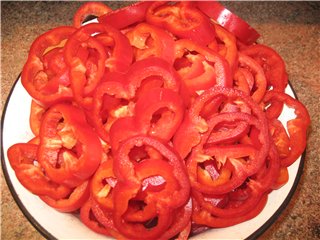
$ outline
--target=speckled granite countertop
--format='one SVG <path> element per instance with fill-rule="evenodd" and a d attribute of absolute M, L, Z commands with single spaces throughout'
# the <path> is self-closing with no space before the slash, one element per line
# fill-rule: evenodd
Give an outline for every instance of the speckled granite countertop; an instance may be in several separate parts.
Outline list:
<path fill-rule="evenodd" d="M 320 193 L 319 187 L 320 151 L 320 118 L 320 24 L 320 2 L 227 2 L 226 5 L 233 11 L 246 20 L 261 33 L 260 43 L 264 43 L 276 49 L 285 60 L 291 83 L 301 101 L 308 107 L 312 120 L 312 125 L 309 132 L 308 145 L 303 173 L 299 184 L 289 204 L 276 221 L 259 239 L 320 239 L 320 203 L 319 199 Z M 12 86 L 19 74 L 27 57 L 28 50 L 35 37 L 51 28 L 62 25 L 70 25 L 75 11 L 82 3 L 78 2 L 5 2 L 1 1 L 1 8 L 1 94 L 1 102 L 3 107 Z M 1 239 L 7 240 L 22 239 L 44 239 L 42 235 L 31 225 L 21 212 L 10 193 L 2 174 L 1 179 Z M 128 4 L 128 2 L 117 3 L 113 2 L 110 6 L 115 7 L 122 4 Z"/>

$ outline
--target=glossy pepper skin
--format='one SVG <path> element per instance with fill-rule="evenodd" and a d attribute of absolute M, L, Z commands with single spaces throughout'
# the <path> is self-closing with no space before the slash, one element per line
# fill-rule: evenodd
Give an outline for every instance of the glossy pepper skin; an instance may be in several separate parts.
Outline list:
<path fill-rule="evenodd" d="M 71 101 L 73 94 L 70 85 L 70 79 L 68 73 L 68 69 L 64 57 L 59 52 L 65 41 L 67 39 L 75 32 L 76 28 L 64 26 L 66 27 L 57 27 L 39 36 L 33 43 L 30 49 L 27 62 L 24 66 L 21 76 L 22 84 L 32 98 L 43 105 L 48 106 L 64 101 Z M 52 65 L 58 66 L 53 72 L 51 68 L 47 68 Z M 56 52 L 51 57 L 45 57 L 52 51 Z"/>
<path fill-rule="evenodd" d="M 179 2 L 173 5 L 170 5 L 165 2 L 158 1 L 153 3 L 147 10 L 146 15 L 146 21 L 156 26 L 161 27 L 171 32 L 177 36 L 181 39 L 188 39 L 205 46 L 215 39 L 215 35 L 214 31 L 212 31 L 211 27 L 210 22 L 203 14 L 202 12 L 195 8 L 193 8 L 191 2 Z"/>
<path fill-rule="evenodd" d="M 40 130 L 40 140 L 39 149 L 37 155 L 40 163 L 49 177 L 56 182 L 72 187 L 74 187 L 87 180 L 95 171 L 99 165 L 102 157 L 102 147 L 99 138 L 86 121 L 85 115 L 80 109 L 69 104 L 58 104 L 49 109 L 45 115 Z"/>
<path fill-rule="evenodd" d="M 299 101 L 284 93 L 280 93 L 276 91 L 269 91 L 264 98 L 263 102 L 266 104 L 271 103 L 271 105 L 274 104 L 284 103 L 288 108 L 293 108 L 295 113 L 296 117 L 287 121 L 286 125 L 287 125 L 289 140 L 289 146 L 290 150 L 287 156 L 281 158 L 281 165 L 284 167 L 288 167 L 302 154 L 306 147 L 307 130 L 311 120 L 308 112 L 304 105 L 299 102 Z M 268 118 L 273 119 L 278 117 L 273 108 L 267 108 L 266 111 Z"/>
<path fill-rule="evenodd" d="M 142 1 L 114 11 L 103 3 L 93 2 L 83 4 L 74 15 L 72 27 L 61 27 L 51 30 L 37 38 L 30 49 L 30 53 L 22 74 L 22 83 L 33 99 L 30 109 L 29 125 L 35 136 L 26 143 L 17 143 L 8 149 L 9 161 L 18 179 L 26 189 L 39 196 L 43 202 L 61 212 L 80 213 L 80 220 L 94 232 L 118 239 L 172 239 L 185 240 L 209 228 L 228 227 L 248 220 L 256 216 L 263 210 L 270 192 L 283 186 L 289 180 L 288 169 L 304 150 L 310 118 L 306 108 L 298 101 L 284 93 L 288 80 L 285 65 L 279 54 L 269 47 L 254 42 L 260 35 L 240 18 L 215 1 L 177 2 L 154 2 Z M 285 124 L 280 115 L 286 107 L 293 108 L 295 115 Z M 90 15 L 96 16 L 99 23 L 85 22 Z"/>
<path fill-rule="evenodd" d="M 10 164 L 14 170 L 17 177 L 22 185 L 31 192 L 38 195 L 43 196 L 47 196 L 57 200 L 65 197 L 69 195 L 72 189 L 66 186 L 56 183 L 49 179 L 39 164 L 37 160 L 38 145 L 30 143 L 17 143 L 9 148 L 7 153 Z"/>

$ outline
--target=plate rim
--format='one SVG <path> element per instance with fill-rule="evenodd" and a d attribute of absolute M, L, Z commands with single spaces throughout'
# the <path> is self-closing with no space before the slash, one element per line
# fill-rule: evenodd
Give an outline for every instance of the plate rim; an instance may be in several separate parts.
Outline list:
<path fill-rule="evenodd" d="M 3 174 L 5 181 L 14 200 L 23 214 L 31 224 L 41 235 L 47 239 L 57 240 L 57 238 L 44 228 L 32 215 L 25 207 L 18 195 L 11 181 L 7 170 L 7 166 L 5 162 L 5 158 L 3 144 L 3 133 L 4 121 L 7 110 L 7 107 L 10 101 L 13 92 L 18 82 L 21 77 L 21 73 L 20 73 L 13 84 L 8 95 L 2 110 L 1 121 L 1 135 L 0 139 L 1 143 L 1 165 Z M 304 151 L 300 157 L 300 161 L 297 173 L 293 182 L 291 189 L 282 203 L 266 222 L 261 226 L 245 239 L 248 240 L 252 240 L 256 239 L 260 236 L 269 228 L 274 224 L 281 214 L 287 207 L 291 200 L 299 184 L 303 172 L 307 146 Z M 294 97 L 298 100 L 298 97 L 290 81 L 288 81 L 288 85 L 293 93 Z"/>

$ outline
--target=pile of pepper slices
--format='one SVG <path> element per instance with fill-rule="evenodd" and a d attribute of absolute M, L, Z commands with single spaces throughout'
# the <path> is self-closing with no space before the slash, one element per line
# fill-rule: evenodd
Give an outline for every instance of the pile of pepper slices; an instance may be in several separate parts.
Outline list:
<path fill-rule="evenodd" d="M 306 146 L 306 136 L 310 118 L 304 105 L 284 92 L 288 82 L 285 64 L 279 55 L 269 47 L 254 42 L 260 35 L 246 23 L 228 11 L 217 2 L 140 2 L 114 11 L 102 3 L 91 2 L 81 5 L 74 17 L 74 25 L 57 27 L 38 37 L 32 45 L 21 76 L 22 84 L 33 99 L 31 107 L 30 126 L 35 137 L 27 143 L 17 143 L 9 148 L 8 157 L 17 177 L 24 187 L 40 197 L 46 203 L 61 212 L 80 212 L 80 220 L 93 231 L 120 239 L 185 239 L 206 229 L 230 226 L 253 218 L 264 208 L 269 193 L 285 184 L 289 178 L 287 169 L 302 153 Z M 278 119 L 285 105 L 294 110 L 296 116 L 286 122 L 286 128 Z M 98 23 L 81 24 L 91 15 L 98 17 Z"/>

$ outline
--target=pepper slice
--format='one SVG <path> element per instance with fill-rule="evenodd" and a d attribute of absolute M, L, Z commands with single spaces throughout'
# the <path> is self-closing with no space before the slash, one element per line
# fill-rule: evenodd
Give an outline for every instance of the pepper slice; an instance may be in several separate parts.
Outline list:
<path fill-rule="evenodd" d="M 167 32 L 162 29 L 152 25 L 145 23 L 140 23 L 126 33 L 126 36 L 129 40 L 131 45 L 134 47 L 135 59 L 137 61 L 144 59 L 151 56 L 156 57 L 162 58 L 171 64 L 173 63 L 174 57 L 174 40 L 172 36 Z"/>
<path fill-rule="evenodd" d="M 85 181 L 85 182 L 75 188 L 70 195 L 66 198 L 64 198 L 56 200 L 47 196 L 40 196 L 41 200 L 43 201 L 50 206 L 57 210 L 61 212 L 73 212 L 79 209 L 88 199 L 90 195 L 89 186 L 89 185 L 88 181 Z"/>
<path fill-rule="evenodd" d="M 79 109 L 71 105 L 65 104 L 58 104 L 50 108 L 45 115 L 41 125 L 40 134 L 40 143 L 38 153 L 37 153 L 39 161 L 46 173 L 53 181 L 72 187 L 77 186 L 88 179 L 95 171 L 99 165 L 102 157 L 102 147 L 99 139 L 90 126 L 87 124 L 84 113 Z"/>
<path fill-rule="evenodd" d="M 68 187 L 54 182 L 49 179 L 46 174 L 37 160 L 38 145 L 29 143 L 18 143 L 13 145 L 9 148 L 7 153 L 10 164 L 14 170 L 17 177 L 21 184 L 27 189 L 34 194 L 42 196 L 43 195 L 50 197 L 54 199 L 60 199 L 65 197 L 69 195 L 72 190 Z"/>
<path fill-rule="evenodd" d="M 98 18 L 98 22 L 103 24 L 107 24 L 112 26 L 118 29 L 122 29 L 134 24 L 141 22 L 145 19 L 145 14 L 147 9 L 151 4 L 153 2 L 145 1 L 141 1 L 122 8 L 120 8 L 109 13 L 103 15 Z"/>
<path fill-rule="evenodd" d="M 76 12 L 73 17 L 73 26 L 77 28 L 80 28 L 85 20 L 89 17 L 92 16 L 99 17 L 106 14 L 113 11 L 112 10 L 112 9 L 105 4 L 100 2 L 88 2 L 81 5 Z"/>
<path fill-rule="evenodd" d="M 215 32 L 211 27 L 210 20 L 203 15 L 199 10 L 195 8 L 188 2 L 179 2 L 172 5 L 165 2 L 153 2 L 146 12 L 146 21 L 151 24 L 165 29 L 172 33 L 181 39 L 189 39 L 198 44 L 205 46 L 211 42 L 215 40 Z"/>
<path fill-rule="evenodd" d="M 260 36 L 258 32 L 247 23 L 239 17 L 230 11 L 217 1 L 197 1 L 196 4 L 199 9 L 209 17 L 215 21 L 216 21 L 225 28 L 229 31 L 236 35 L 243 43 L 247 44 L 251 44 L 255 42 Z"/>
<path fill-rule="evenodd" d="M 272 119 L 278 117 L 276 113 L 275 115 L 272 108 L 272 104 L 276 104 L 283 103 L 288 107 L 293 108 L 296 116 L 294 119 L 288 120 L 286 124 L 290 140 L 289 139 L 290 146 L 290 150 L 289 154 L 285 157 L 281 159 L 281 166 L 286 167 L 290 166 L 303 152 L 306 148 L 307 130 L 311 120 L 308 112 L 306 108 L 302 103 L 288 95 L 284 93 L 280 93 L 276 91 L 268 91 L 263 100 L 265 106 L 271 105 L 271 109 L 267 108 L 266 111 L 268 118 Z"/>
<path fill-rule="evenodd" d="M 175 63 L 175 67 L 188 89 L 191 94 L 198 90 L 203 90 L 214 86 L 215 85 L 230 87 L 232 86 L 232 82 L 231 71 L 230 67 L 227 61 L 217 53 L 210 49 L 206 47 L 197 44 L 192 41 L 184 39 L 176 40 L 175 53 L 176 51 Z"/>
<path fill-rule="evenodd" d="M 157 137 L 165 141 L 169 141 L 173 136 L 182 121 L 184 112 L 184 105 L 182 100 L 180 96 L 175 92 L 169 89 L 161 88 L 156 88 L 146 92 L 139 97 L 135 107 L 135 120 L 142 130 L 144 132 L 151 136 Z"/>
<path fill-rule="evenodd" d="M 32 98 L 44 105 L 49 106 L 56 103 L 64 101 L 71 101 L 73 96 L 70 86 L 70 81 L 66 69 L 65 59 L 63 57 L 60 62 L 59 67 L 62 68 L 59 73 L 50 71 L 45 64 L 44 56 L 50 51 L 52 51 L 57 48 L 60 49 L 68 38 L 75 32 L 75 28 L 65 26 L 67 27 L 57 27 L 41 35 L 33 42 L 29 52 L 28 59 L 23 69 L 21 76 L 21 80 L 22 84 Z"/>

